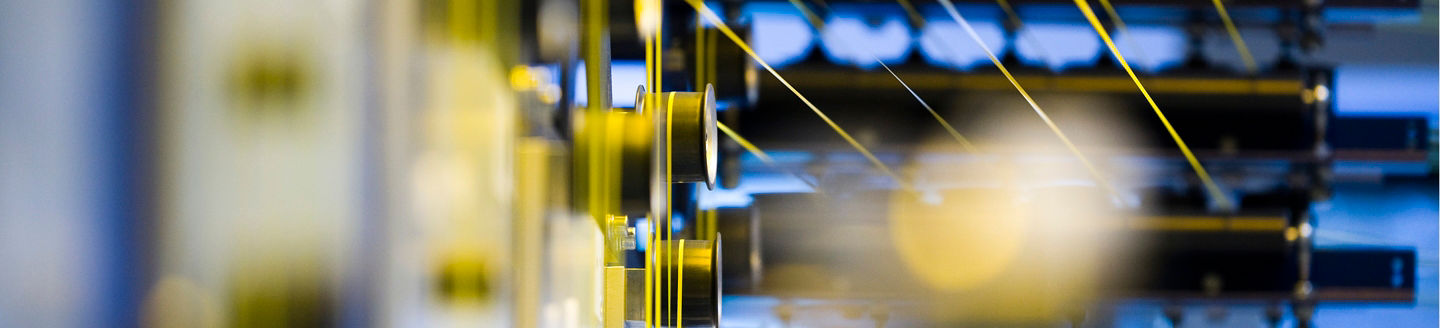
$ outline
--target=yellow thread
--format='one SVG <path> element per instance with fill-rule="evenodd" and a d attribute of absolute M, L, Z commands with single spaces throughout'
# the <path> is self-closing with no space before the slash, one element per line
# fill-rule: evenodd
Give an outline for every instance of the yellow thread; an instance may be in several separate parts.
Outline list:
<path fill-rule="evenodd" d="M 715 240 L 718 235 L 717 224 L 718 226 L 718 210 L 713 209 L 708 212 L 708 222 L 707 235 L 709 240 Z"/>
<path fill-rule="evenodd" d="M 1232 41 L 1240 54 L 1248 72 L 1254 74 L 1257 70 L 1256 64 L 1243 39 L 1224 6 L 1221 0 L 1211 0 L 1216 8 L 1219 15 L 1223 22 Z"/>
<path fill-rule="evenodd" d="M 923 28 L 927 23 L 923 17 L 910 2 L 909 0 L 897 0 L 914 24 L 918 27 Z"/>
<path fill-rule="evenodd" d="M 654 88 L 657 98 L 663 87 L 663 55 L 664 51 L 663 32 L 664 25 L 663 10 L 660 0 L 653 0 L 656 24 L 654 38 L 654 66 L 653 70 L 655 75 L 655 83 Z"/>
<path fill-rule="evenodd" d="M 722 122 L 717 122 L 717 128 L 724 133 L 732 138 L 741 146 L 764 163 L 768 165 L 774 166 L 778 165 L 774 160 L 746 139 L 740 136 L 726 125 Z"/>
<path fill-rule="evenodd" d="M 969 35 L 973 41 L 977 43 L 986 54 L 991 61 L 1022 96 L 1047 126 L 1077 158 L 1099 184 L 1113 195 L 1118 196 L 1118 192 L 1099 172 L 1094 166 L 1066 136 L 1016 80 L 983 41 L 967 21 L 958 12 L 950 0 L 939 0 L 950 16 L 959 23 Z"/>
<path fill-rule="evenodd" d="M 781 168 L 773 159 L 760 149 L 731 129 L 722 122 L 717 122 L 717 128 L 738 143 L 743 148 L 756 157 L 764 163 L 772 167 Z M 818 185 L 811 182 L 799 173 L 791 172 L 800 180 L 808 185 L 815 191 L 821 191 Z"/>
<path fill-rule="evenodd" d="M 652 309 L 647 325 L 653 327 L 660 327 L 660 289 L 658 284 L 660 280 L 659 251 L 661 247 L 658 243 L 662 221 L 652 217 L 651 223 L 652 239 L 647 256 L 649 262 L 647 266 L 649 274 L 654 276 L 650 280 L 649 286 L 650 293 L 647 297 L 651 299 Z M 658 66 L 655 60 L 656 38 L 646 38 L 645 43 L 646 78 L 647 93 L 644 101 L 649 104 L 657 104 L 658 98 L 653 96 L 661 91 L 657 85 L 655 70 Z M 650 0 L 636 0 L 637 22 L 641 24 L 648 19 Z M 640 108 L 639 103 L 636 108 Z"/>
<path fill-rule="evenodd" d="M 885 174 L 889 176 L 903 189 L 911 191 L 915 190 L 911 185 L 903 180 L 890 168 L 882 162 L 872 153 L 841 128 L 796 89 L 756 53 L 739 37 L 711 10 L 698 0 L 685 0 L 698 12 L 709 20 L 724 34 L 780 82 L 790 91 L 794 94 L 808 107 L 848 143 L 858 151 L 868 160 Z"/>
<path fill-rule="evenodd" d="M 647 268 L 645 276 L 645 303 L 646 309 L 653 309 L 655 303 L 654 294 L 654 290 L 653 267 L 651 258 L 649 253 L 654 253 L 653 249 L 654 238 L 650 236 L 646 236 L 646 239 L 650 241 L 651 249 L 647 251 L 647 255 L 646 259 L 647 263 Z M 650 313 L 646 317 L 646 326 L 653 326 L 654 318 L 654 311 L 645 311 Z"/>
<path fill-rule="evenodd" d="M 1223 207 L 1229 207 L 1229 202 L 1207 172 L 1182 139 L 1165 116 L 1116 47 L 1111 38 L 1100 23 L 1086 0 L 1075 0 L 1076 5 L 1082 12 L 1133 81 L 1179 148 L 1214 199 Z"/>
<path fill-rule="evenodd" d="M 1016 27 L 1018 29 L 1023 27 L 1023 22 L 1019 19 L 1018 14 L 1014 11 L 1012 6 L 1005 0 L 997 0 L 997 3 L 1002 10 Z"/>
<path fill-rule="evenodd" d="M 889 67 L 877 58 L 877 62 L 909 92 L 944 128 L 966 151 L 974 153 L 979 151 L 974 145 L 961 135 L 941 116 L 927 103 L 905 82 Z"/>
<path fill-rule="evenodd" d="M 660 247 L 659 242 L 658 220 L 651 219 L 651 228 L 650 243 L 647 252 L 647 268 L 649 272 L 649 289 L 650 293 L 647 297 L 650 301 L 651 307 L 649 324 L 658 327 L 659 321 L 660 298 L 659 297 L 660 292 L 658 287 L 660 271 L 658 267 L 659 262 L 658 255 Z"/>
<path fill-rule="evenodd" d="M 820 19 L 817 15 L 806 6 L 798 0 L 788 0 L 792 5 L 802 12 L 802 15 L 806 17 L 810 22 L 811 26 L 818 32 L 824 29 L 824 21 Z"/>
<path fill-rule="evenodd" d="M 857 48 L 852 49 L 864 52 L 880 65 L 916 99 L 946 130 L 967 152 L 977 152 L 976 148 L 956 130 L 926 102 L 900 77 L 890 67 L 877 57 L 867 51 Z M 912 18 L 919 22 L 923 22 L 923 20 L 909 3 L 908 0 L 899 0 L 906 9 L 911 12 Z M 791 0 L 791 3 L 809 16 L 814 15 L 808 8 L 797 0 Z M 811 18 L 812 27 L 819 31 L 825 27 L 817 18 Z"/>
<path fill-rule="evenodd" d="M 658 89 L 655 88 L 654 73 L 655 64 L 653 59 L 654 47 L 654 39 L 646 38 L 645 43 L 646 82 L 647 89 L 653 92 L 658 92 Z M 646 19 L 648 0 L 635 0 L 635 7 L 637 26 L 642 25 Z"/>
<path fill-rule="evenodd" d="M 604 162 L 605 147 L 604 130 L 607 117 L 605 113 L 612 108 L 608 97 L 592 97 L 588 102 L 581 128 L 587 133 L 598 137 L 577 143 L 577 148 L 586 156 L 578 156 L 576 164 L 585 163 L 577 174 L 589 182 L 577 190 L 583 194 L 587 200 L 586 207 L 596 222 L 603 222 L 604 216 L 609 213 L 606 187 L 608 182 L 605 178 L 611 176 Z M 610 94 L 608 71 L 597 68 L 601 63 L 608 63 L 608 43 L 602 41 L 608 24 L 609 6 L 606 0 L 583 1 L 582 8 L 583 21 L 585 33 L 582 39 L 584 61 L 596 69 L 587 69 L 586 74 L 588 93 L 592 95 Z"/>
<path fill-rule="evenodd" d="M 645 11 L 653 15 L 654 29 L 654 34 L 647 42 L 647 68 L 651 92 L 647 96 L 652 104 L 659 104 L 663 90 L 663 9 L 659 0 L 636 0 L 645 4 L 649 9 Z M 670 124 L 674 95 L 672 91 L 667 109 L 667 114 L 665 135 L 666 141 L 666 195 L 665 210 L 667 214 L 665 218 L 656 218 L 651 226 L 657 229 L 664 229 L 664 238 L 658 230 L 654 235 L 657 240 L 670 240 L 670 215 L 673 210 L 671 206 L 672 177 L 671 172 L 671 128 Z M 668 291 L 663 291 L 659 288 L 654 288 L 656 300 L 654 318 L 654 326 L 661 326 L 663 318 L 660 314 L 662 295 L 668 295 Z M 661 247 L 652 244 L 652 250 L 655 254 L 655 266 L 663 266 L 667 259 L 659 256 Z M 667 280 L 671 275 L 667 269 L 664 274 Z M 661 273 L 656 269 L 657 284 Z M 669 244 L 662 246 L 668 251 Z"/>
<path fill-rule="evenodd" d="M 665 133 L 666 145 L 666 178 L 665 182 L 666 188 L 666 214 L 665 218 L 666 224 L 666 246 L 668 251 L 671 244 L 667 241 L 673 240 L 671 235 L 673 229 L 669 227 L 671 221 L 673 217 L 672 197 L 673 179 L 672 173 L 673 163 L 673 143 L 672 136 L 673 126 L 672 122 L 673 118 L 673 108 L 676 92 L 670 92 L 668 98 L 666 110 L 666 129 Z M 669 286 L 674 286 L 674 280 L 670 280 Z M 678 267 L 671 271 L 679 271 Z M 672 274 L 667 270 L 667 276 Z M 678 318 L 676 327 L 678 327 Z"/>
<path fill-rule="evenodd" d="M 675 299 L 677 303 L 676 304 L 675 327 L 682 327 L 680 324 L 680 320 L 683 316 L 683 277 L 684 243 L 684 239 L 679 242 L 676 264 L 678 275 L 678 285 Z"/>
<path fill-rule="evenodd" d="M 1142 61 L 1147 57 L 1142 48 L 1136 45 L 1134 38 L 1129 32 L 1127 27 L 1112 5 L 1109 0 L 1100 0 L 1102 7 L 1111 18 L 1121 36 L 1125 37 L 1128 45 L 1133 49 L 1135 53 Z"/>

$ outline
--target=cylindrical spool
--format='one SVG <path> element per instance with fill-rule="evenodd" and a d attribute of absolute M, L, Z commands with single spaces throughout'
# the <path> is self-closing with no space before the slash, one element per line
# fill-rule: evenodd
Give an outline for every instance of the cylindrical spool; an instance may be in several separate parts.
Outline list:
<path fill-rule="evenodd" d="M 716 233 L 726 236 L 728 241 L 723 245 L 722 262 L 727 264 L 721 274 L 725 293 L 746 293 L 755 291 L 761 282 L 762 272 L 760 227 L 757 214 L 751 207 L 739 207 L 735 208 L 716 208 Z"/>
<path fill-rule="evenodd" d="M 657 266 L 663 272 L 670 272 L 675 279 L 662 279 L 658 282 L 661 297 L 659 326 L 674 326 L 678 315 L 680 327 L 718 327 L 721 314 L 720 303 L 721 283 L 717 274 L 721 271 L 720 249 L 715 246 L 721 243 L 719 235 L 714 241 L 704 240 L 677 240 L 661 242 L 654 249 L 663 261 Z"/>
<path fill-rule="evenodd" d="M 606 137 L 614 140 L 619 145 L 613 145 L 619 152 L 618 162 L 610 162 L 618 166 L 620 195 L 620 209 L 623 214 L 633 217 L 644 217 L 653 211 L 656 194 L 655 182 L 657 169 L 654 165 L 654 159 L 656 155 L 652 120 L 642 113 L 631 111 L 613 111 L 611 115 Z M 662 171 L 664 167 L 657 168 Z"/>
<path fill-rule="evenodd" d="M 660 149 L 660 154 L 665 154 L 665 145 L 669 144 L 670 168 L 670 178 L 672 182 L 704 182 L 708 188 L 713 189 L 716 174 L 718 141 L 715 117 L 716 106 L 713 88 L 707 84 L 703 92 L 663 92 L 647 96 L 642 94 L 637 101 L 644 104 L 636 108 L 655 119 L 655 146 Z M 663 161 L 659 168 L 664 171 Z"/>

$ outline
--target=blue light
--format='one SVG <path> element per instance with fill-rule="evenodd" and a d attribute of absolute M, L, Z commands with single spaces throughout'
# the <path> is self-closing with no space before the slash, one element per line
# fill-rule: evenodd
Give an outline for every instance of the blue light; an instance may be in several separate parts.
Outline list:
<path fill-rule="evenodd" d="M 640 218 L 636 220 L 635 229 L 636 249 L 642 252 L 648 249 L 648 244 L 651 234 L 650 224 L 646 218 Z"/>
<path fill-rule="evenodd" d="M 1344 65 L 1336 68 L 1334 93 L 1337 115 L 1346 116 L 1421 116 L 1428 117 L 1432 126 L 1437 124 L 1437 108 L 1440 108 L 1440 75 L 1433 65 L 1378 65 Z"/>
<path fill-rule="evenodd" d="M 757 55 L 777 69 L 797 61 L 809 53 L 814 37 L 811 29 L 799 11 L 788 3 L 753 3 L 747 5 L 742 9 L 745 15 L 751 20 L 752 38 L 751 43 L 754 47 Z"/>
<path fill-rule="evenodd" d="M 1098 37 L 1090 26 L 1077 23 L 1027 23 L 1019 33 L 1016 50 L 1023 60 L 1030 63 L 1042 63 L 1053 70 L 1059 71 L 1071 66 L 1090 66 L 1100 54 L 1102 44 Z"/>
<path fill-rule="evenodd" d="M 866 69 L 879 69 L 879 64 L 875 62 L 876 58 L 890 65 L 900 64 L 909 53 L 912 43 L 909 27 L 905 17 L 900 13 L 892 13 L 882 15 L 854 10 L 845 10 L 835 9 L 832 13 L 822 34 L 822 45 L 831 62 L 854 65 Z"/>
<path fill-rule="evenodd" d="M 1154 72 L 1177 65 L 1183 62 L 1185 57 L 1185 50 L 1188 46 L 1184 32 L 1180 27 L 1160 25 L 1128 25 L 1128 34 L 1112 32 L 1116 45 L 1132 67 L 1142 72 Z M 1114 56 L 1109 56 L 1111 61 L 1115 61 Z"/>
<path fill-rule="evenodd" d="M 612 106 L 618 108 L 633 107 L 636 94 L 636 87 L 645 84 L 645 65 L 644 61 L 624 60 L 613 60 L 611 68 L 612 86 Z M 577 68 L 575 81 L 576 87 L 576 104 L 583 106 L 588 104 L 588 98 L 587 85 L 585 77 L 585 64 L 581 63 Z"/>
<path fill-rule="evenodd" d="M 928 62 L 933 65 L 964 70 L 973 69 L 977 65 L 990 65 L 987 57 L 983 50 L 970 39 L 959 25 L 948 17 L 930 17 L 930 23 L 925 26 L 920 37 L 919 45 Z M 989 19 L 972 19 L 968 22 L 984 42 L 998 56 L 1004 56 L 1006 51 L 1003 33 L 997 21 Z"/>
<path fill-rule="evenodd" d="M 685 223 L 685 217 L 678 213 L 672 214 L 670 226 L 672 233 L 679 233 L 683 231 L 686 226 Z"/>

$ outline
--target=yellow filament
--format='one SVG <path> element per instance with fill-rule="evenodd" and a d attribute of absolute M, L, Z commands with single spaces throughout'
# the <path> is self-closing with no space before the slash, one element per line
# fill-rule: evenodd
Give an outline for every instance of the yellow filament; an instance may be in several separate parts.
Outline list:
<path fill-rule="evenodd" d="M 716 122 L 719 130 L 737 142 L 740 146 L 759 159 L 763 163 L 776 168 L 782 168 L 773 159 L 760 149 L 731 129 L 722 122 Z M 802 175 L 798 173 L 790 172 L 803 182 L 810 186 L 814 191 L 820 191 L 818 184 L 813 184 Z"/>
<path fill-rule="evenodd" d="M 648 295 L 645 299 L 645 308 L 650 309 L 658 309 L 659 303 L 655 297 L 655 269 L 655 257 L 655 224 L 651 222 L 651 233 L 644 238 L 649 240 L 649 249 L 645 251 L 645 268 L 649 268 L 645 272 L 645 295 Z M 655 321 L 655 312 L 661 311 L 646 311 L 650 313 L 645 320 L 646 327 L 654 327 Z"/>
<path fill-rule="evenodd" d="M 1005 0 L 997 0 L 998 5 L 1007 16 L 1010 21 L 1018 28 L 1023 27 L 1023 22 L 1019 19 L 1018 15 L 1014 10 L 1012 6 Z"/>
<path fill-rule="evenodd" d="M 824 29 L 824 22 L 822 19 L 799 0 L 788 0 L 795 7 L 800 10 L 810 23 L 817 32 Z"/>
<path fill-rule="evenodd" d="M 1212 0 L 1215 7 L 1226 28 L 1229 35 L 1237 50 L 1241 56 L 1248 72 L 1254 74 L 1257 70 L 1256 64 L 1237 28 L 1224 6 L 1221 0 Z"/>
<path fill-rule="evenodd" d="M 660 2 L 655 0 L 637 0 L 637 8 L 644 6 L 639 12 L 655 16 L 650 18 L 655 23 L 654 34 L 646 39 L 647 83 L 651 91 L 647 95 L 648 103 L 659 104 L 663 91 L 663 12 Z M 665 133 L 666 143 L 666 195 L 665 210 L 666 218 L 652 218 L 652 230 L 656 229 L 664 229 L 664 235 L 656 230 L 653 237 L 657 242 L 651 244 L 652 258 L 655 278 L 651 283 L 659 283 L 662 274 L 658 267 L 669 261 L 659 255 L 661 249 L 668 250 L 669 244 L 660 247 L 658 241 L 671 239 L 670 219 L 673 209 L 671 205 L 672 185 L 673 180 L 671 172 L 671 119 L 667 116 Z M 661 307 L 662 295 L 669 295 L 668 290 L 652 287 L 654 302 L 651 324 L 656 327 L 662 326 Z M 672 115 L 674 93 L 672 91 L 666 115 Z M 667 269 L 663 274 L 667 281 L 672 275 Z M 642 22 L 647 18 L 641 18 Z"/>
<path fill-rule="evenodd" d="M 977 148 L 957 131 L 910 87 L 889 67 L 877 58 L 877 62 L 909 92 L 944 128 L 966 151 L 973 153 L 979 152 Z"/>
<path fill-rule="evenodd" d="M 658 255 L 660 246 L 658 244 L 660 239 L 658 229 L 659 221 L 652 218 L 651 228 L 650 245 L 647 251 L 648 262 L 647 267 L 650 274 L 647 275 L 647 288 L 650 292 L 649 297 L 652 308 L 649 323 L 653 326 L 659 326 L 660 292 L 658 287 L 659 279 L 659 259 Z"/>
<path fill-rule="evenodd" d="M 654 60 L 653 72 L 654 76 L 654 82 L 653 89 L 658 97 L 663 87 L 663 55 L 664 51 L 663 42 L 663 9 L 659 0 L 656 0 L 651 4 L 657 8 L 654 9 L 656 26 L 655 27 L 653 54 Z"/>
<path fill-rule="evenodd" d="M 852 48 L 855 50 L 867 53 L 874 61 L 880 65 L 916 99 L 945 129 L 967 152 L 977 152 L 976 148 L 956 130 L 926 102 L 900 77 L 890 67 L 877 57 L 860 48 Z M 812 27 L 818 31 L 823 30 L 824 26 L 822 21 L 817 17 L 816 18 L 810 9 L 798 0 L 791 0 L 792 4 L 808 16 L 810 16 Z M 914 9 L 907 0 L 899 0 L 917 23 L 923 24 L 923 19 Z"/>
<path fill-rule="evenodd" d="M 666 187 L 666 214 L 665 219 L 667 227 L 665 232 L 667 241 L 672 240 L 672 230 L 669 226 L 673 213 L 673 207 L 671 206 L 673 182 L 673 141 L 672 137 L 673 125 L 673 106 L 676 93 L 670 92 L 668 98 L 666 110 L 666 129 L 665 133 L 666 145 L 666 179 L 665 183 Z M 673 286 L 675 281 L 671 280 L 669 286 Z M 671 244 L 666 242 L 667 251 Z M 678 315 L 676 318 L 676 327 L 678 327 Z M 678 266 L 672 271 L 679 271 Z M 667 275 L 672 274 L 667 271 Z"/>
<path fill-rule="evenodd" d="M 912 185 L 904 181 L 889 167 L 881 161 L 871 152 L 857 141 L 834 122 L 796 89 L 765 61 L 746 43 L 737 35 L 712 11 L 699 0 L 686 0 L 696 11 L 716 25 L 716 27 L 754 60 L 765 69 L 790 91 L 794 94 L 808 107 L 848 143 L 885 174 L 889 176 L 903 189 L 911 191 L 915 190 Z"/>
<path fill-rule="evenodd" d="M 744 138 L 739 135 L 722 122 L 717 122 L 717 128 L 724 133 L 729 136 L 745 149 L 764 163 L 773 166 L 778 165 L 775 161 L 764 152 Z"/>
<path fill-rule="evenodd" d="M 660 238 L 661 220 L 652 217 L 651 223 L 652 237 L 653 241 L 650 245 L 647 256 L 649 260 L 647 276 L 654 276 L 646 286 L 652 292 L 649 296 L 652 300 L 653 307 L 648 322 L 649 326 L 656 327 L 660 326 L 660 299 L 661 292 L 658 284 L 660 280 L 659 259 L 658 255 L 660 246 L 657 242 Z M 646 76 L 646 85 L 649 92 L 645 95 L 645 103 L 656 104 L 658 100 L 654 95 L 660 92 L 655 79 L 658 65 L 655 61 L 655 53 L 657 38 L 647 38 L 645 44 Z M 642 22 L 648 19 L 644 16 L 649 14 L 647 7 L 652 5 L 649 0 L 636 0 L 637 20 Z M 667 173 L 667 188 L 669 178 Z"/>
<path fill-rule="evenodd" d="M 1118 196 L 1118 192 L 1099 172 L 1089 160 L 1070 140 L 1038 105 L 988 47 L 971 26 L 958 12 L 950 0 L 939 0 L 950 16 L 960 24 L 974 42 L 978 44 L 991 61 L 1023 97 L 1034 111 L 1048 127 L 1077 158 L 1099 184 L 1113 195 Z"/>
<path fill-rule="evenodd" d="M 900 4 L 914 24 L 918 27 L 922 27 L 926 25 L 926 21 L 916 8 L 911 4 L 909 0 L 896 0 Z"/>
<path fill-rule="evenodd" d="M 1138 88 L 1187 160 L 1213 198 L 1217 200 L 1222 207 L 1229 207 L 1229 202 L 1204 168 L 1197 159 L 1165 116 L 1116 47 L 1110 36 L 1105 30 L 1091 8 L 1087 0 L 1074 0 L 1077 6 L 1088 20 Z"/>
<path fill-rule="evenodd" d="M 678 247 L 678 253 L 676 256 L 676 264 L 678 275 L 677 282 L 678 287 L 675 297 L 676 302 L 675 327 L 682 327 L 680 321 L 683 315 L 683 267 L 684 245 L 684 240 L 680 240 Z"/>

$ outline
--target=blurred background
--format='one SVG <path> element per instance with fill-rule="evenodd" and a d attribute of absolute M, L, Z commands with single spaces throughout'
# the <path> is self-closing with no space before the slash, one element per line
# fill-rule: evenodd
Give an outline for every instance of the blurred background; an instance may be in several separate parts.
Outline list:
<path fill-rule="evenodd" d="M 0 327 L 452 327 L 991 327 L 1433 327 L 1439 324 L 1440 203 L 1436 175 L 1440 72 L 1436 0 L 1061 1 L 923 0 L 254 0 L 2 0 L 0 4 Z M 1142 82 L 1212 178 L 1198 175 L 1134 84 Z M 1078 6 L 1089 7 L 1126 61 L 1119 61 Z M 1068 147 L 1034 114 L 1042 109 L 1074 144 Z"/>

